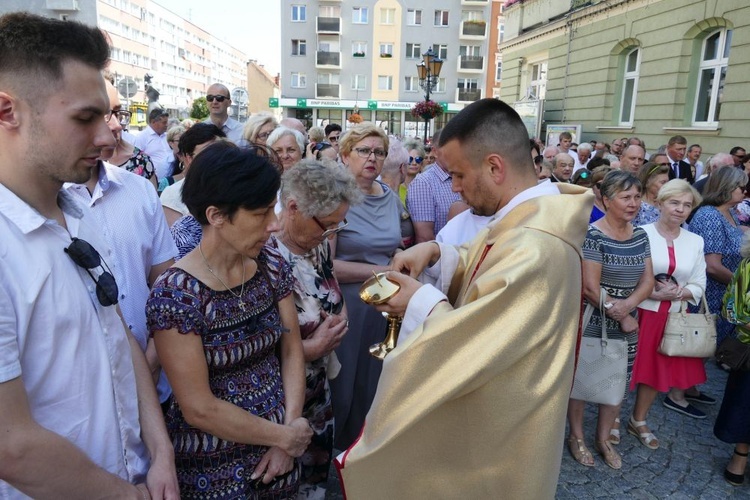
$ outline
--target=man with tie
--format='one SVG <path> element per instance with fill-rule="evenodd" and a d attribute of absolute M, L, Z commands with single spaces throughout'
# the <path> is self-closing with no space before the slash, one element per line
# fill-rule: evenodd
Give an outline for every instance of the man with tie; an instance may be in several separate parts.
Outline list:
<path fill-rule="evenodd" d="M 687 141 L 685 137 L 678 135 L 670 138 L 667 147 L 666 151 L 669 161 L 670 166 L 669 177 L 671 179 L 677 178 L 686 180 L 691 184 L 695 181 L 690 164 L 682 159 L 685 157 L 687 146 Z"/>

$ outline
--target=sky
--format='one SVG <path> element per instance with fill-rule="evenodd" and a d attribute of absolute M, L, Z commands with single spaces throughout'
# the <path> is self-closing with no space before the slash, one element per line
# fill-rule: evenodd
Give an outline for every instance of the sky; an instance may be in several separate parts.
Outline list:
<path fill-rule="evenodd" d="M 154 0 L 155 2 L 197 25 L 219 39 L 223 40 L 246 54 L 248 58 L 258 60 L 272 76 L 281 71 L 280 0 L 220 0 L 216 1 L 206 0 Z"/>

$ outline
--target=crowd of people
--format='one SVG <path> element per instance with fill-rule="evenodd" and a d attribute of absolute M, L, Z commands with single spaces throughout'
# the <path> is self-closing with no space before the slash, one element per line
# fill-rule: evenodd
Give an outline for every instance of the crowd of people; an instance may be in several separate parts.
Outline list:
<path fill-rule="evenodd" d="M 552 498 L 562 455 L 537 451 L 563 449 L 568 423 L 567 449 L 582 466 L 595 466 L 582 420 L 586 401 L 571 397 L 582 306 L 591 306 L 579 331 L 584 338 L 607 337 L 627 342 L 626 380 L 637 399 L 625 429 L 650 450 L 662 445 L 646 418 L 660 391 L 666 408 L 691 418 L 707 418 L 700 406 L 717 402 L 696 387 L 707 381 L 703 359 L 664 356 L 657 350 L 670 312 L 706 301 L 711 312 L 720 314 L 726 289 L 750 247 L 743 235 L 750 223 L 750 158 L 740 146 L 700 162 L 702 148 L 677 135 L 651 154 L 637 137 L 577 144 L 566 131 L 553 146 L 530 140 L 520 117 L 503 101 L 483 98 L 462 110 L 429 142 L 398 138 L 369 123 L 306 128 L 299 120 L 256 113 L 244 125 L 229 117 L 230 92 L 218 82 L 207 89 L 210 116 L 204 122 L 171 122 L 165 110 L 152 110 L 148 127 L 137 135 L 125 131 L 130 119 L 106 70 L 110 49 L 102 32 L 82 25 L 18 13 L 0 17 L 0 226 L 5 237 L 0 244 L 0 431 L 0 492 L 2 498 L 90 496 L 104 492 L 127 498 L 324 498 L 335 449 L 344 489 L 352 498 L 489 496 L 501 491 L 511 497 Z M 750 442 L 750 383 L 744 373 L 732 373 L 715 427 L 717 438 L 737 445 L 724 475 L 731 484 L 742 484 Z M 620 405 L 599 404 L 594 448 L 610 468 L 622 468 Z M 389 302 L 373 308 L 358 298 L 362 283 L 380 272 L 401 288 Z M 385 312 L 403 317 L 398 347 L 381 362 L 368 349 L 386 334 Z M 718 341 L 735 336 L 736 320 L 719 318 Z"/>

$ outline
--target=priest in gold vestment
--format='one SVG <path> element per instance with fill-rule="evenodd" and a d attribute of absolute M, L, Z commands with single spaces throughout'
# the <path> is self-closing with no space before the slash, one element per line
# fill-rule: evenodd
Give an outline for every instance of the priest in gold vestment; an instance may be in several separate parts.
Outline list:
<path fill-rule="evenodd" d="M 402 289 L 380 310 L 405 315 L 398 347 L 386 356 L 376 395 L 359 439 L 336 460 L 347 499 L 401 499 L 466 498 L 541 499 L 554 497 L 560 469 L 567 404 L 572 383 L 581 297 L 581 250 L 593 202 L 591 191 L 574 185 L 537 183 L 526 130 L 517 113 L 502 101 L 485 98 L 468 106 L 447 124 L 440 137 L 440 159 L 452 176 L 453 189 L 480 215 L 494 215 L 493 220 L 469 243 L 459 248 L 428 242 L 394 256 L 393 268 L 413 276 L 391 272 L 389 278 L 400 283 Z"/>

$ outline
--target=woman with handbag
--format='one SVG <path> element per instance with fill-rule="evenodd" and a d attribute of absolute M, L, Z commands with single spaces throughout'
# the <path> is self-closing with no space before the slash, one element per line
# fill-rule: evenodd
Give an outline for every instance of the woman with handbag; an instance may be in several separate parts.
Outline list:
<path fill-rule="evenodd" d="M 646 424 L 646 417 L 658 393 L 670 391 L 663 401 L 664 406 L 694 418 L 705 418 L 705 413 L 690 405 L 685 398 L 685 390 L 707 380 L 702 358 L 669 356 L 658 352 L 670 313 L 680 312 L 683 301 L 699 305 L 706 285 L 706 266 L 703 254 L 703 238 L 681 228 L 693 208 L 700 203 L 701 198 L 697 191 L 683 179 L 673 179 L 662 186 L 655 200 L 660 211 L 659 219 L 654 223 L 642 226 L 648 235 L 651 251 L 654 273 L 656 273 L 655 286 L 649 297 L 638 306 L 639 324 L 638 352 L 636 357 L 630 387 L 631 391 L 637 387 L 636 402 L 627 426 L 628 432 L 638 438 L 643 445 L 650 449 L 657 449 L 660 443 Z"/>
<path fill-rule="evenodd" d="M 750 290 L 750 240 L 746 237 L 743 241 L 741 252 L 743 259 L 734 275 L 723 300 L 722 315 L 736 326 L 736 338 L 727 338 L 717 349 L 717 359 L 722 359 L 725 349 L 729 351 L 726 361 L 732 369 L 727 380 L 723 399 L 714 427 L 714 435 L 720 440 L 727 443 L 735 443 L 734 452 L 724 472 L 725 479 L 732 485 L 738 486 L 744 483 L 744 474 L 750 449 L 750 365 L 748 358 L 750 347 L 750 302 L 747 295 Z"/>
<path fill-rule="evenodd" d="M 589 367 L 582 368 L 583 348 L 579 357 L 575 382 L 568 409 L 570 432 L 568 447 L 574 458 L 584 466 L 594 466 L 594 460 L 583 439 L 583 416 L 586 401 L 599 402 L 599 413 L 596 432 L 596 449 L 610 468 L 621 469 L 621 457 L 612 444 L 619 443 L 619 428 L 615 427 L 637 347 L 638 323 L 635 316 L 636 308 L 652 291 L 654 282 L 648 238 L 642 228 L 634 228 L 631 222 L 640 208 L 641 185 L 638 179 L 628 172 L 614 169 L 604 177 L 600 188 L 606 215 L 590 226 L 583 247 L 583 292 L 591 316 L 583 326 L 583 341 L 608 337 L 602 344 L 618 344 L 622 347 L 620 357 L 628 357 L 622 364 L 623 371 L 618 378 L 621 383 L 612 388 L 616 391 L 614 400 L 607 398 L 608 404 L 591 391 L 581 391 L 579 387 L 585 384 L 589 387 L 599 385 L 606 380 L 583 380 Z M 594 372 L 593 377 L 602 376 L 600 372 Z"/>

